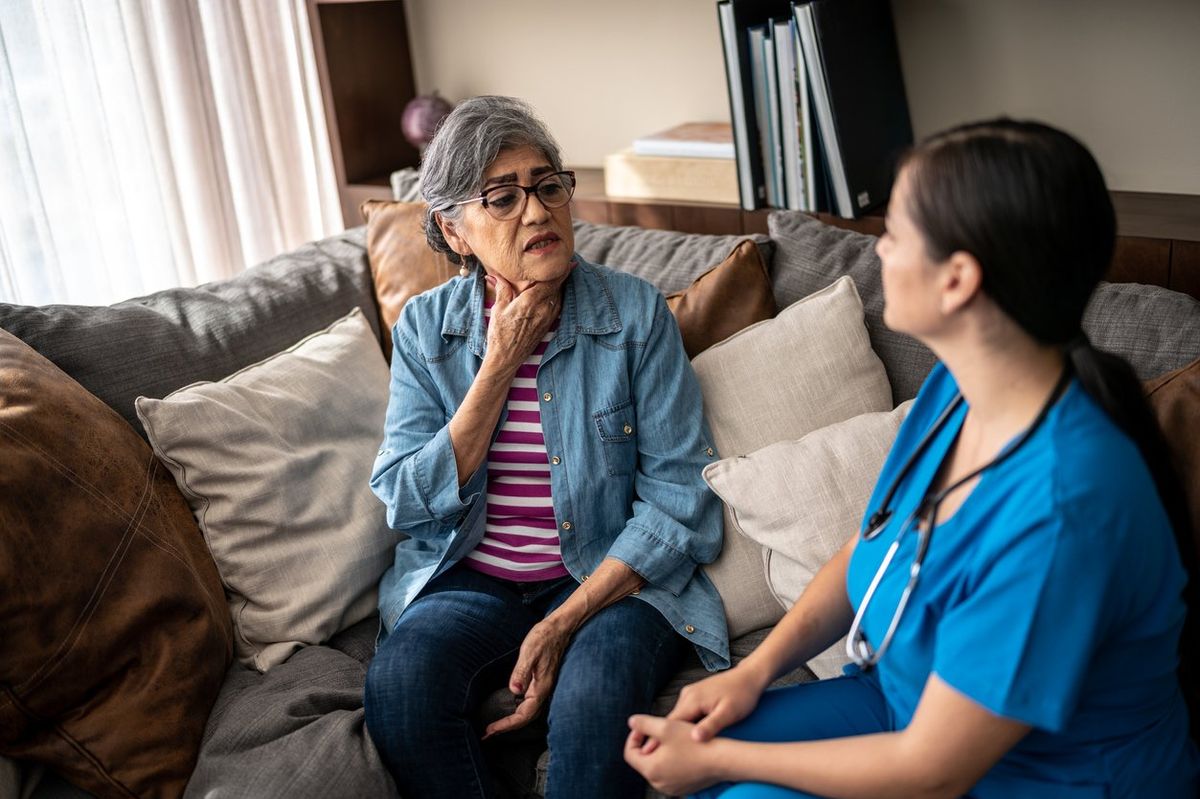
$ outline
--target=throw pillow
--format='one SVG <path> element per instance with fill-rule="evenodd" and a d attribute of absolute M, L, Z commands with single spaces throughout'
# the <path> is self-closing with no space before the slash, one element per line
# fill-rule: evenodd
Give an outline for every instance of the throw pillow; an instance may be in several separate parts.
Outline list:
<path fill-rule="evenodd" d="M 816 430 L 797 440 L 776 442 L 745 457 L 727 458 L 706 466 L 703 477 L 726 504 L 736 532 L 763 546 L 767 578 L 775 598 L 785 610 L 792 606 L 817 573 L 858 529 L 871 492 L 900 425 L 912 404 L 910 400 L 890 412 L 868 413 Z M 821 679 L 839 675 L 846 662 L 843 640 L 809 662 L 809 668 Z"/>
<path fill-rule="evenodd" d="M 852 280 L 845 276 L 824 289 L 789 306 L 771 320 L 755 324 L 703 352 L 692 361 L 703 393 L 705 412 L 721 457 L 747 454 L 774 442 L 796 439 L 812 431 L 872 411 L 891 410 L 891 391 L 883 366 L 871 348 L 863 318 L 863 308 Z M 723 598 L 731 637 L 775 623 L 783 612 L 771 593 L 763 570 L 761 546 L 737 533 L 726 508 L 725 546 L 719 559 L 705 569 Z"/>
<path fill-rule="evenodd" d="M 367 247 L 379 313 L 381 340 L 385 355 L 390 361 L 391 347 L 391 330 L 408 299 L 443 283 L 458 274 L 458 268 L 445 256 L 435 252 L 429 247 L 422 227 L 426 204 L 422 202 L 407 202 L 367 200 L 359 208 L 367 223 Z"/>
<path fill-rule="evenodd" d="M 208 717 L 232 655 L 232 634 L 219 576 L 189 509 L 171 477 L 137 433 L 117 413 L 16 337 L 0 330 L 0 643 L 0 755 L 47 764 L 78 786 L 98 796 L 181 795 L 192 771 Z"/>
<path fill-rule="evenodd" d="M 371 494 L 368 483 L 388 400 L 389 373 L 367 319 L 357 308 L 347 316 L 280 353 L 217 382 L 195 383 L 158 400 L 140 396 L 135 405 L 155 452 L 167 464 L 192 507 L 225 584 L 236 633 L 236 652 L 241 663 L 263 671 L 287 659 L 298 647 L 321 642 L 375 611 L 377 584 L 390 563 L 398 537 L 386 524 L 384 506 Z"/>
<path fill-rule="evenodd" d="M 1146 382 L 1145 389 L 1148 402 L 1155 414 L 1165 438 L 1178 476 L 1183 485 L 1192 526 L 1193 541 L 1198 559 L 1200 556 L 1200 358 L 1188 365 Z"/>
<path fill-rule="evenodd" d="M 699 277 L 686 290 L 669 294 L 665 301 L 677 320 L 688 357 L 694 357 L 713 344 L 725 339 L 752 324 L 774 317 L 777 311 L 769 276 L 758 247 L 753 241 L 746 239 L 738 243 L 726 259 Z"/>

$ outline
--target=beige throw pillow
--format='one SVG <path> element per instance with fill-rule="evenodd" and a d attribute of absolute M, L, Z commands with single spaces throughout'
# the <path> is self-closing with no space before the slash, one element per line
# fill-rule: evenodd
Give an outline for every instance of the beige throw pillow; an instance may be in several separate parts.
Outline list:
<path fill-rule="evenodd" d="M 375 611 L 378 581 L 391 562 L 398 535 L 386 525 L 384 506 L 371 494 L 368 484 L 388 401 L 389 374 L 380 346 L 360 309 L 292 347 L 217 382 L 195 383 L 158 400 L 139 396 L 135 406 L 155 453 L 168 466 L 193 510 L 224 583 L 234 624 L 237 656 L 242 664 L 264 671 L 286 660 L 300 646 L 319 643 Z"/>
<path fill-rule="evenodd" d="M 822 428 L 796 440 L 775 443 L 744 457 L 724 459 L 705 467 L 704 478 L 726 504 L 735 531 L 762 546 L 765 570 L 772 593 L 783 609 L 791 607 L 819 570 L 859 528 L 871 492 L 900 425 L 911 406 L 911 400 L 891 411 L 869 413 Z M 809 662 L 810 669 L 821 678 L 837 676 L 846 662 L 843 640 Z"/>
<path fill-rule="evenodd" d="M 871 349 L 859 296 L 852 280 L 844 276 L 826 288 L 792 304 L 772 319 L 755 324 L 700 353 L 692 362 L 700 382 L 706 414 L 720 457 L 728 458 L 753 452 L 775 442 L 798 439 L 810 432 L 865 413 L 892 409 L 891 391 L 882 362 Z M 783 613 L 766 580 L 761 546 L 737 532 L 726 509 L 724 548 L 718 560 L 705 569 L 724 601 L 731 638 L 776 623 Z"/>

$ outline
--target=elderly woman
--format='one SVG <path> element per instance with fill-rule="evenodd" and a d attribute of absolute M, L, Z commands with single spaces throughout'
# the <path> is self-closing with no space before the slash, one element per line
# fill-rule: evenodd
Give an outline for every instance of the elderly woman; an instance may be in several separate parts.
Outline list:
<path fill-rule="evenodd" d="M 428 206 L 425 229 L 430 246 L 461 266 L 459 278 L 410 300 L 394 329 L 390 404 L 371 486 L 387 507 L 388 524 L 408 534 L 380 586 L 381 641 L 364 689 L 367 727 L 404 796 L 462 798 L 495 794 L 480 739 L 523 727 L 546 709 L 550 752 L 547 796 L 610 797 L 641 795 L 645 783 L 622 759 L 628 715 L 646 711 L 691 645 L 710 671 L 728 666 L 727 634 L 720 598 L 698 566 L 714 559 L 722 546 L 719 504 L 701 480 L 701 468 L 716 457 L 702 414 L 700 394 L 675 322 L 658 291 L 635 277 L 588 263 L 575 254 L 570 209 L 575 175 L 563 169 L 558 146 L 525 104 L 511 98 L 479 97 L 461 103 L 444 122 L 424 155 L 420 185 Z M 513 713 L 479 730 L 474 717 L 483 698 L 505 685 L 520 700 Z"/>

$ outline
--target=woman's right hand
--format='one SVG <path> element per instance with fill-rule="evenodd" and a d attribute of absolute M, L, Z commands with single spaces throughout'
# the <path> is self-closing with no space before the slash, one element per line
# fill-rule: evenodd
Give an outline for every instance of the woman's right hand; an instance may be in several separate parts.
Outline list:
<path fill-rule="evenodd" d="M 536 348 L 558 316 L 563 279 L 550 283 L 536 283 L 519 294 L 510 283 L 498 275 L 489 275 L 486 279 L 494 285 L 496 295 L 487 332 L 487 350 L 486 359 L 502 370 L 515 372 Z"/>
<path fill-rule="evenodd" d="M 746 663 L 684 687 L 674 708 L 668 715 L 667 719 L 695 722 L 691 737 L 700 743 L 709 740 L 724 728 L 745 718 L 753 711 L 771 680 Z"/>

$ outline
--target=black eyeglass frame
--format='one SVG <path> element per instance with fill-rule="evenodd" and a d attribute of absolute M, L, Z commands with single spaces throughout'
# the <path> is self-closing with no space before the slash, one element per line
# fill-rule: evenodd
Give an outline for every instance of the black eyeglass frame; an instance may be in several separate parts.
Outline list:
<path fill-rule="evenodd" d="M 487 196 L 495 191 L 505 189 L 521 189 L 524 193 L 523 201 L 518 211 L 511 216 L 502 219 L 516 218 L 524 211 L 530 195 L 537 195 L 540 203 L 547 209 L 556 209 L 567 205 L 571 200 L 577 185 L 576 173 L 571 170 L 562 170 L 545 175 L 537 180 L 532 186 L 526 186 L 514 183 L 493 186 L 481 192 L 478 197 L 452 203 L 451 207 L 480 202 L 485 209 L 489 209 L 489 214 L 498 219 L 490 209 Z M 566 176 L 566 200 L 559 204 L 549 205 L 544 201 L 539 192 L 539 187 L 547 181 L 553 178 L 560 178 Z"/>

